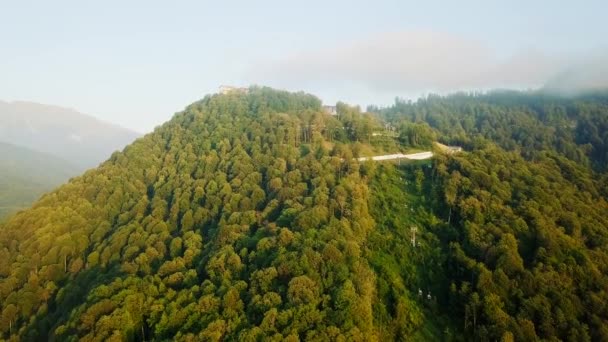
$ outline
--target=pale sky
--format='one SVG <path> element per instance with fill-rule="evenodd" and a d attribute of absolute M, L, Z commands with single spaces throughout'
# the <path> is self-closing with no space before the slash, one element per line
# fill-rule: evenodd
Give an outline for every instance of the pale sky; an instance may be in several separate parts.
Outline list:
<path fill-rule="evenodd" d="M 608 26 L 605 21 L 608 5 L 606 1 L 397 1 L 188 1 L 21 1 L 0 2 L 0 101 L 22 100 L 65 106 L 141 132 L 148 132 L 190 103 L 216 90 L 222 84 L 244 86 L 255 84 L 311 92 L 329 104 L 341 100 L 356 104 L 390 104 L 396 96 L 412 98 L 431 92 L 445 93 L 457 90 L 479 90 L 501 87 L 524 89 L 538 87 L 562 72 L 600 63 L 604 71 L 608 47 Z"/>

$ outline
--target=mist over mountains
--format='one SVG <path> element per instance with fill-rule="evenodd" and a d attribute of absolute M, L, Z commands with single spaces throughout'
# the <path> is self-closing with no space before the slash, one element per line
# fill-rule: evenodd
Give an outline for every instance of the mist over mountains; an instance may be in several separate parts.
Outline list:
<path fill-rule="evenodd" d="M 81 171 L 95 166 L 107 158 L 115 151 L 121 149 L 141 135 L 135 132 L 94 118 L 71 109 L 29 102 L 6 102 L 0 101 L 0 142 L 9 143 L 56 156 L 69 162 Z"/>
<path fill-rule="evenodd" d="M 71 177 L 79 174 L 79 169 L 70 163 L 55 156 L 14 145 L 0 142 L 0 219 L 8 214 L 28 206 L 44 193 L 65 182 Z"/>
<path fill-rule="evenodd" d="M 570 66 L 549 79 L 544 86 L 544 90 L 558 94 L 572 96 L 592 92 L 598 92 L 608 89 L 608 63 L 605 62 L 608 60 L 608 51 L 602 54 L 598 54 L 591 58 L 581 61 Z"/>
<path fill-rule="evenodd" d="M 120 150 L 138 137 L 138 133 L 99 120 L 71 109 L 29 102 L 0 102 L 0 219 L 12 213 L 30 205 L 42 195 L 75 176 L 109 158 L 114 151 Z"/>

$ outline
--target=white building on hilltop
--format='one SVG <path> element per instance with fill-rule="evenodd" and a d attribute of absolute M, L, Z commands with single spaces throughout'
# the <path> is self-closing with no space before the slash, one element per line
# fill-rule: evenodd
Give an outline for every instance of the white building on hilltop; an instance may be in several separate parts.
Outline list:
<path fill-rule="evenodd" d="M 249 89 L 248 88 L 231 86 L 227 85 L 221 85 L 219 88 L 219 93 L 221 94 L 238 93 L 248 93 Z"/>

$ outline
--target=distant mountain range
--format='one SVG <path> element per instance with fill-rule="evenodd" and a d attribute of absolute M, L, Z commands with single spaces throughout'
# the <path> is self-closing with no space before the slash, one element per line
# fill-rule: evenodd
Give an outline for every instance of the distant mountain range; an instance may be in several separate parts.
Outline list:
<path fill-rule="evenodd" d="M 124 128 L 104 122 L 92 117 L 66 108 L 27 102 L 15 102 L 9 103 L 0 101 L 0 218 L 21 208 L 29 206 L 44 193 L 65 182 L 89 168 L 94 167 L 109 158 L 114 151 L 119 150 L 137 138 L 139 134 Z"/>
<path fill-rule="evenodd" d="M 69 163 L 54 156 L 22 147 L 0 142 L 0 217 L 6 216 L 7 214 L 28 206 L 37 199 L 45 192 L 66 181 L 72 176 L 78 174 L 78 169 Z"/>
<path fill-rule="evenodd" d="M 29 102 L 0 102 L 0 142 L 8 143 L 53 155 L 65 160 L 72 164 L 81 171 L 96 166 L 101 162 L 105 160 L 115 151 L 121 149 L 141 135 L 139 133 L 99 120 L 71 109 Z"/>

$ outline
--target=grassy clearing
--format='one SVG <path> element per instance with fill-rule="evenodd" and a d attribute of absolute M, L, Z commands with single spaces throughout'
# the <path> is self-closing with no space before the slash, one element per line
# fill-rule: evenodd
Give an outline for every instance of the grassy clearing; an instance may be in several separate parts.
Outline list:
<path fill-rule="evenodd" d="M 428 161 L 417 161 L 398 166 L 393 163 L 382 163 L 378 165 L 370 186 L 371 194 L 370 207 L 377 226 L 368 239 L 369 260 L 377 275 L 378 289 L 378 302 L 374 306 L 376 319 L 389 324 L 394 329 L 383 332 L 383 338 L 396 340 L 411 339 L 420 341 L 443 340 L 449 338 L 450 332 L 453 328 L 449 319 L 441 308 L 445 303 L 446 281 L 440 271 L 444 266 L 444 255 L 442 247 L 432 231 L 442 222 L 429 209 L 429 196 L 425 195 L 428 190 L 430 180 L 420 179 L 420 174 L 432 164 Z M 416 247 L 412 247 L 412 236 L 411 227 L 417 227 Z M 431 300 L 426 296 L 431 293 Z"/>

